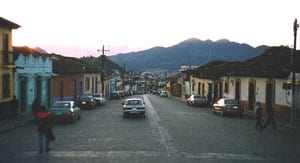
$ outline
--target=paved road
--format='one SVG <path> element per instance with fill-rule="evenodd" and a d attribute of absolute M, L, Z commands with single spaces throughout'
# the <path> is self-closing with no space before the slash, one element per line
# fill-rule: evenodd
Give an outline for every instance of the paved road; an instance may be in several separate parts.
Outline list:
<path fill-rule="evenodd" d="M 123 118 L 121 107 L 121 100 L 109 100 L 106 105 L 91 111 L 84 111 L 81 119 L 73 124 L 63 123 L 56 123 L 54 126 L 54 132 L 57 138 L 55 142 L 51 143 L 52 149 L 49 154 L 43 155 L 38 154 L 37 149 L 37 129 L 33 124 L 29 124 L 21 128 L 5 132 L 0 134 L 0 163 L 13 162 L 124 162 L 242 162 L 300 162 L 300 131 L 288 130 L 280 127 L 276 130 L 268 128 L 263 131 L 258 131 L 254 129 L 255 120 L 247 118 L 223 117 L 213 114 L 209 108 L 191 107 L 177 100 L 151 95 L 140 95 L 145 100 L 147 107 L 146 118 L 140 117 Z"/>

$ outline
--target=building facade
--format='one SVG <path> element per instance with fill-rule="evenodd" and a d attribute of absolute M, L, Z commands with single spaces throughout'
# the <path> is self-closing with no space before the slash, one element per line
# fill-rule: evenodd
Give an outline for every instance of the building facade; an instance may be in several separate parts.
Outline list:
<path fill-rule="evenodd" d="M 12 35 L 12 29 L 16 29 L 20 27 L 18 24 L 12 22 L 1 17 L 0 18 L 0 117 L 5 117 L 11 114 L 11 112 L 10 103 L 13 98 L 14 92 L 14 70 L 15 68 L 13 60 L 13 56 Z"/>
<path fill-rule="evenodd" d="M 52 71 L 52 63 L 51 56 L 46 54 L 37 54 L 39 53 L 32 54 L 28 52 L 29 48 L 25 47 L 17 47 L 14 48 L 16 60 L 15 61 L 16 69 L 14 75 L 14 93 L 19 100 L 20 104 L 20 110 L 23 112 L 31 112 L 31 107 L 34 100 L 36 97 L 40 101 L 42 105 L 49 107 L 51 105 L 52 97 L 52 78 L 54 75 Z"/>

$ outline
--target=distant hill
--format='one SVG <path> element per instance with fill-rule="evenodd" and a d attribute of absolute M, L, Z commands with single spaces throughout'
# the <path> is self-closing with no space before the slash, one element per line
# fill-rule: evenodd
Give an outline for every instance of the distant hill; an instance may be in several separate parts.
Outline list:
<path fill-rule="evenodd" d="M 147 50 L 122 54 L 113 55 L 108 58 L 120 65 L 126 64 L 126 68 L 130 70 L 137 71 L 146 71 L 150 69 L 161 69 L 166 70 L 170 72 L 178 71 L 180 65 L 188 65 L 188 64 L 200 66 L 211 61 L 216 60 L 239 61 L 243 61 L 252 58 L 261 54 L 269 47 L 265 46 L 260 46 L 255 48 L 250 46 L 246 44 L 242 44 L 230 41 L 226 39 L 219 40 L 214 42 L 210 40 L 203 41 L 196 38 L 192 38 L 170 47 L 155 47 Z"/>

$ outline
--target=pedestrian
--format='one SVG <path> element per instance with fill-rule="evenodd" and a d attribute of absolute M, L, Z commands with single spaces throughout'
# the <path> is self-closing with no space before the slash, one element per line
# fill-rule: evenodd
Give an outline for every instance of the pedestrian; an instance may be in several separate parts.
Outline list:
<path fill-rule="evenodd" d="M 37 122 L 37 113 L 39 112 L 40 108 L 40 102 L 38 97 L 36 97 L 33 102 L 32 105 L 32 112 L 34 116 L 34 120 L 36 124 Z"/>
<path fill-rule="evenodd" d="M 17 99 L 15 95 L 14 94 L 12 101 L 11 100 L 11 105 L 12 113 L 13 117 L 16 117 L 18 113 L 19 104 L 19 100 Z"/>
<path fill-rule="evenodd" d="M 37 114 L 37 122 L 39 137 L 39 152 L 42 153 L 48 152 L 50 150 L 49 143 L 50 141 L 54 141 L 55 139 L 55 138 L 52 131 L 52 124 L 51 113 L 48 111 L 47 111 L 45 106 L 42 106 L 40 110 Z"/>
<path fill-rule="evenodd" d="M 276 129 L 276 125 L 275 121 L 274 110 L 272 106 L 268 107 L 267 107 L 266 111 L 267 117 L 267 119 L 264 125 L 264 129 L 265 128 L 267 127 L 269 123 L 272 123 L 273 127 L 273 129 Z"/>
<path fill-rule="evenodd" d="M 257 102 L 255 110 L 255 114 L 256 120 L 255 128 L 258 129 L 259 126 L 260 130 L 264 129 L 263 128 L 262 122 L 261 122 L 263 115 L 263 111 L 261 105 L 261 103 L 259 102 Z"/>

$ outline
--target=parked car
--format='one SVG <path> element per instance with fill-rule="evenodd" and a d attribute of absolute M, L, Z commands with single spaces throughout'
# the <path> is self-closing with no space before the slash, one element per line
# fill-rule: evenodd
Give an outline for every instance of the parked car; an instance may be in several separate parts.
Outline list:
<path fill-rule="evenodd" d="M 235 114 L 241 117 L 243 114 L 243 110 L 240 105 L 239 101 L 235 99 L 224 98 L 220 98 L 214 105 L 213 103 L 213 111 L 216 115 L 216 113 L 220 113 L 221 116 L 224 116 L 226 114 Z"/>
<path fill-rule="evenodd" d="M 93 94 L 92 96 L 94 100 L 95 100 L 97 105 L 99 106 L 104 105 L 106 100 L 105 97 L 102 96 L 102 94 Z"/>
<path fill-rule="evenodd" d="M 187 105 L 196 106 L 209 106 L 209 101 L 207 97 L 203 95 L 192 95 L 187 99 L 186 103 L 187 101 Z"/>
<path fill-rule="evenodd" d="M 50 109 L 51 114 L 53 119 L 56 120 L 68 120 L 72 122 L 73 122 L 77 119 L 80 119 L 81 117 L 81 110 L 80 108 L 76 106 L 74 101 L 56 101 L 52 106 Z"/>
<path fill-rule="evenodd" d="M 77 106 L 81 109 L 95 109 L 96 107 L 96 102 L 91 95 L 82 95 L 84 96 L 80 96 L 76 102 Z"/>
<path fill-rule="evenodd" d="M 145 116 L 145 112 L 146 112 L 145 108 L 145 104 L 143 100 L 140 98 L 131 98 L 127 99 L 122 103 L 123 107 L 123 113 L 124 117 L 126 117 L 131 114 L 135 114 Z"/>
<path fill-rule="evenodd" d="M 112 91 L 111 98 L 112 99 L 122 99 L 124 96 L 122 91 L 114 91 L 113 93 Z"/>
<path fill-rule="evenodd" d="M 163 97 L 168 97 L 168 95 L 166 91 L 161 91 L 160 96 Z"/>

